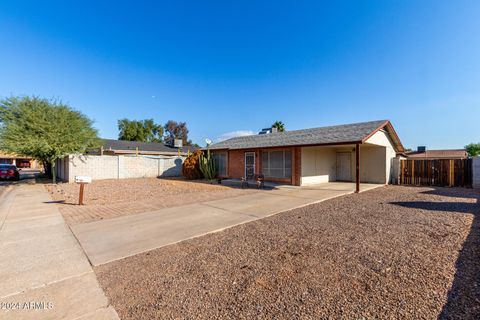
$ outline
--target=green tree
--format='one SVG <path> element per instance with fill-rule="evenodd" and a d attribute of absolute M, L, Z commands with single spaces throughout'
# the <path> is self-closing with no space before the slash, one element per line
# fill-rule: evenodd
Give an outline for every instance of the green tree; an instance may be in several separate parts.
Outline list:
<path fill-rule="evenodd" d="M 151 142 L 162 142 L 163 132 L 163 127 L 155 123 L 153 119 L 137 120 L 122 119 L 118 121 L 119 137 L 120 140 L 134 141 Z"/>
<path fill-rule="evenodd" d="M 164 138 L 165 143 L 169 144 L 173 144 L 173 140 L 176 139 L 182 139 L 182 142 L 184 146 L 190 146 L 192 145 L 192 141 L 188 139 L 188 136 L 189 130 L 188 130 L 186 122 L 178 122 L 171 120 L 170 120 L 164 125 L 165 131 L 165 140 Z"/>
<path fill-rule="evenodd" d="M 0 149 L 9 152 L 29 156 L 51 166 L 52 180 L 56 182 L 55 164 L 56 160 L 73 153 L 83 153 L 91 148 L 98 147 L 99 141 L 96 130 L 92 126 L 92 121 L 81 113 L 72 109 L 66 104 L 37 97 L 11 97 L 0 101 Z"/>
<path fill-rule="evenodd" d="M 480 155 L 480 143 L 472 143 L 465 146 L 465 148 L 466 150 L 471 157 L 478 156 Z"/>
<path fill-rule="evenodd" d="M 284 132 L 285 130 L 285 126 L 283 122 L 281 121 L 275 121 L 272 126 L 272 128 L 277 128 L 277 131 L 280 132 Z"/>

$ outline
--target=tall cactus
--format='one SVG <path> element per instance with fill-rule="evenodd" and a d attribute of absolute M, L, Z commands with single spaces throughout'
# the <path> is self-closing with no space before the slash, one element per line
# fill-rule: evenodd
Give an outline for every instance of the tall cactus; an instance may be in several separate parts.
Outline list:
<path fill-rule="evenodd" d="M 205 154 L 200 155 L 200 160 L 199 164 L 200 170 L 204 176 L 205 179 L 211 180 L 215 178 L 216 174 L 215 162 L 213 157 L 211 154 L 209 149 L 207 147 L 207 153 L 206 157 Z"/>

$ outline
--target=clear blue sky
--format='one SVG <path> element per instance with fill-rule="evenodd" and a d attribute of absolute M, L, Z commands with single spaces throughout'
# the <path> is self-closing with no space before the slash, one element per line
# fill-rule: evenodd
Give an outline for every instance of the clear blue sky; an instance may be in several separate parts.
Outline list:
<path fill-rule="evenodd" d="M 204 138 L 217 139 L 232 132 L 257 131 L 277 120 L 285 121 L 288 130 L 380 119 L 391 119 L 405 146 L 426 145 L 430 148 L 457 148 L 480 139 L 480 1 L 380 1 L 175 1 L 108 1 L 56 1 L 2 1 L 0 5 L 0 98 L 12 95 L 36 95 L 59 98 L 92 118 L 102 137 L 113 138 L 117 136 L 117 120 L 124 117 L 134 119 L 153 118 L 161 124 L 170 119 L 187 122 L 194 142 L 204 145 Z"/>

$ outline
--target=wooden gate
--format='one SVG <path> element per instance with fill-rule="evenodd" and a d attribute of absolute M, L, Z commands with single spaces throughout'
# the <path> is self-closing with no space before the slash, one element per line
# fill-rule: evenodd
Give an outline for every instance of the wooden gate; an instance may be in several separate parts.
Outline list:
<path fill-rule="evenodd" d="M 400 160 L 400 184 L 409 185 L 444 186 L 457 187 L 472 187 L 472 159 L 443 159 L 439 160 Z"/>

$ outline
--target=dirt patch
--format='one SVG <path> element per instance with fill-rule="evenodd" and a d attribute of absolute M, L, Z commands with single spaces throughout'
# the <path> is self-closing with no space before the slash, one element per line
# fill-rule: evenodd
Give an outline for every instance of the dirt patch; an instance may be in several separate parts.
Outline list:
<path fill-rule="evenodd" d="M 480 252 L 479 193 L 473 190 L 395 187 L 391 186 L 359 194 L 350 195 L 280 214 L 223 231 L 138 255 L 95 268 L 99 281 L 122 319 L 169 319 L 173 318 L 192 319 L 232 318 L 241 319 L 308 319 L 331 318 L 362 319 L 383 318 L 429 319 L 442 318 L 478 319 L 480 315 L 479 293 Z"/>
<path fill-rule="evenodd" d="M 72 183 L 66 183 L 46 186 L 52 197 L 58 204 L 61 211 L 67 222 L 71 225 L 139 213 L 157 210 L 163 208 L 178 206 L 201 202 L 238 196 L 259 191 L 252 189 L 239 189 L 211 183 L 186 181 L 181 179 L 168 179 L 145 178 L 141 179 L 99 180 L 86 186 L 84 206 L 78 206 L 79 185 Z"/>

